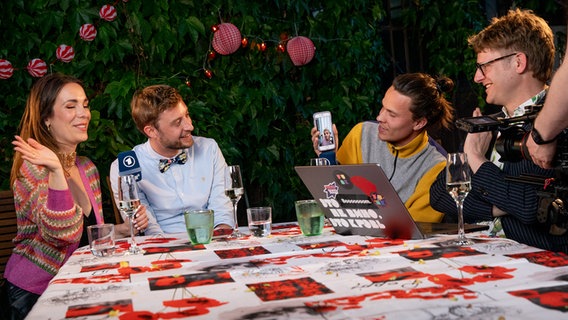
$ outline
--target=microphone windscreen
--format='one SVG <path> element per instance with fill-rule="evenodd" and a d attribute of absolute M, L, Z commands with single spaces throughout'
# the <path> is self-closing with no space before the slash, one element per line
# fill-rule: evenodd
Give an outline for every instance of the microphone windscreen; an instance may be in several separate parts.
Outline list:
<path fill-rule="evenodd" d="M 136 176 L 136 180 L 139 181 L 141 180 L 142 176 L 141 168 L 135 152 L 132 150 L 128 150 L 130 151 L 125 151 L 118 154 L 119 176 L 134 175 Z"/>

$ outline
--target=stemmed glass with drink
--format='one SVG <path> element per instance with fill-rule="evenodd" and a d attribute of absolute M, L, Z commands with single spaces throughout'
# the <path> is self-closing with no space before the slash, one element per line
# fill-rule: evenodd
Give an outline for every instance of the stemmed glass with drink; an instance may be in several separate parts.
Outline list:
<path fill-rule="evenodd" d="M 145 253 L 137 244 L 135 240 L 133 221 L 137 210 L 140 205 L 136 177 L 135 175 L 126 175 L 124 176 L 119 176 L 118 185 L 118 197 L 119 199 L 118 204 L 119 210 L 129 218 L 130 224 L 130 231 L 131 243 L 128 252 L 134 254 Z"/>
<path fill-rule="evenodd" d="M 237 209 L 237 205 L 241 197 L 244 193 L 244 189 L 242 181 L 240 167 L 237 165 L 232 165 L 227 167 L 225 177 L 225 193 L 230 199 L 233 205 L 233 214 L 235 223 L 232 234 L 229 236 L 232 238 L 240 238 L 244 236 L 239 230 L 238 228 Z"/>
<path fill-rule="evenodd" d="M 471 188 L 471 177 L 470 168 L 468 162 L 466 153 L 450 153 L 447 155 L 446 176 L 446 182 L 447 190 L 456 203 L 458 212 L 458 238 L 450 244 L 452 244 L 461 246 L 474 244 L 474 242 L 466 238 L 464 229 L 463 208 L 463 203 Z"/>

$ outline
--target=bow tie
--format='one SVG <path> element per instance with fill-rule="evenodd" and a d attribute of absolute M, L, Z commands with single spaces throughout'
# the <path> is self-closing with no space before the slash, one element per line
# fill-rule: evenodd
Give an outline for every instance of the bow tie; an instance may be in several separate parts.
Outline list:
<path fill-rule="evenodd" d="M 172 164 L 185 164 L 187 160 L 187 156 L 186 152 L 181 153 L 175 157 L 170 159 L 160 159 L 159 162 L 159 169 L 161 173 L 165 172 L 169 169 Z"/>

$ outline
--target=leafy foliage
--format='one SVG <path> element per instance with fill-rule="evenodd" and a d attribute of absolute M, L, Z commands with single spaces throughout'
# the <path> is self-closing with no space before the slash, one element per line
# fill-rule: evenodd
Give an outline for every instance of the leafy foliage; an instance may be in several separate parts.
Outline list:
<path fill-rule="evenodd" d="M 72 0 L 18 0 L 1 2 L 0 34 L 0 58 L 9 60 L 17 69 L 12 78 L 0 81 L 0 89 L 3 94 L 0 107 L 1 188 L 7 190 L 13 152 L 10 142 L 18 131 L 18 125 L 33 78 L 25 70 L 28 61 L 39 57 L 49 64 L 49 71 L 71 74 L 83 80 L 88 90 L 92 115 L 88 141 L 80 146 L 80 154 L 88 155 L 98 166 L 103 183 L 117 153 L 146 140 L 136 129 L 129 113 L 129 102 L 135 90 L 151 84 L 166 83 L 179 89 L 189 107 L 197 134 L 217 139 L 228 163 L 242 165 L 247 194 L 243 206 L 272 205 L 276 221 L 293 220 L 293 200 L 309 196 L 292 167 L 305 164 L 314 154 L 309 140 L 313 111 L 330 110 L 342 136 L 356 123 L 376 117 L 383 94 L 393 77 L 388 71 L 394 68 L 386 33 L 390 19 L 381 3 L 365 0 L 248 0 L 169 1 L 165 0 L 116 2 L 117 18 L 112 23 L 99 18 L 98 11 L 105 2 Z M 428 64 L 419 70 L 408 68 L 401 71 L 424 71 L 458 76 L 473 66 L 473 54 L 468 52 L 464 37 L 484 26 L 477 1 L 443 1 L 426 0 L 412 2 L 403 15 L 402 27 L 410 29 L 419 40 L 416 45 L 424 49 Z M 237 26 L 250 43 L 231 55 L 207 59 L 212 37 L 211 25 L 229 21 Z M 278 43 L 297 35 L 310 37 L 317 48 L 315 58 L 306 66 L 294 67 L 286 53 L 276 50 Z M 77 55 L 71 63 L 63 63 L 55 59 L 56 46 L 63 43 L 73 46 Z M 98 33 L 93 42 L 82 41 L 77 32 L 84 23 L 95 23 Z M 110 218 L 108 192 L 104 192 L 107 214 Z M 204 69 L 212 70 L 213 76 L 210 80 L 203 75 Z M 266 51 L 260 51 L 257 46 L 264 41 L 267 45 Z"/>

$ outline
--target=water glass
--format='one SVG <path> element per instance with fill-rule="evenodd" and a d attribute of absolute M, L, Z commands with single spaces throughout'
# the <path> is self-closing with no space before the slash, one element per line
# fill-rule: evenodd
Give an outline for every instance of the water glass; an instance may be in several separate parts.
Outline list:
<path fill-rule="evenodd" d="M 271 233 L 272 211 L 272 207 L 252 207 L 247 209 L 248 226 L 250 231 L 253 236 L 260 237 L 268 237 Z"/>
<path fill-rule="evenodd" d="M 202 209 L 200 210 L 188 210 L 184 211 L 184 215 L 185 219 L 186 229 L 190 240 L 193 245 L 200 244 L 206 244 L 210 243 L 213 234 L 214 218 L 214 210 L 208 209 Z"/>
<path fill-rule="evenodd" d="M 310 161 L 310 166 L 328 166 L 330 165 L 330 161 L 326 158 L 311 158 Z"/>
<path fill-rule="evenodd" d="M 298 223 L 302 232 L 306 236 L 314 236 L 319 235 L 322 233 L 324 225 L 324 214 L 322 210 L 319 206 L 316 200 L 299 200 L 295 202 L 295 207 Z"/>
<path fill-rule="evenodd" d="M 100 257 L 112 256 L 115 250 L 114 228 L 114 224 L 101 224 L 99 225 L 92 225 L 87 227 L 87 233 L 90 249 L 93 255 Z"/>

